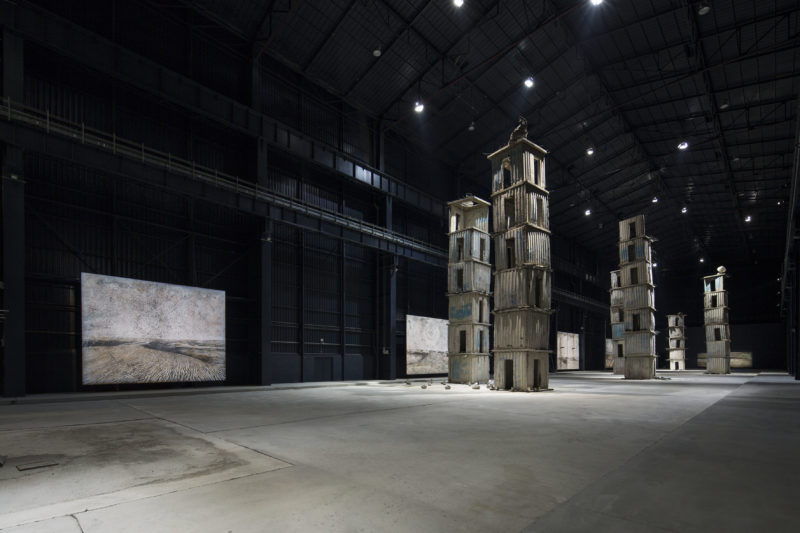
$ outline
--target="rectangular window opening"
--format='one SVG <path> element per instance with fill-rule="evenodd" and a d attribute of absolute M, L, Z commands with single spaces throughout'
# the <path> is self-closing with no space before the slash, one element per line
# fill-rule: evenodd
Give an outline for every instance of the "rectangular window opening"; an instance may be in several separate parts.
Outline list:
<path fill-rule="evenodd" d="M 462 330 L 463 331 L 459 331 L 459 353 L 466 353 L 466 331 Z"/>

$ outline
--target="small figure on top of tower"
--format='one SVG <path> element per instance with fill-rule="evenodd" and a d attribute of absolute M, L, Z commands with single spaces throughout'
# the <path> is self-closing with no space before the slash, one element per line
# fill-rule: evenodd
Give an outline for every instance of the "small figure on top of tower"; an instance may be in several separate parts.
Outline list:
<path fill-rule="evenodd" d="M 519 116 L 519 123 L 516 127 L 511 133 L 509 141 L 509 145 L 514 143 L 524 138 L 527 138 L 527 120 L 523 116 Z"/>

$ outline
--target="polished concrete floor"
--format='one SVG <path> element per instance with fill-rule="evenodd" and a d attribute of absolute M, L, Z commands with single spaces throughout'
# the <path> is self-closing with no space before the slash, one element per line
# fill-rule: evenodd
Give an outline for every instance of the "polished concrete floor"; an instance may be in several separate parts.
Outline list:
<path fill-rule="evenodd" d="M 578 372 L 551 376 L 551 393 L 512 393 L 453 386 L 368 382 L 319 387 L 267 387 L 198 394 L 107 394 L 29 397 L 14 405 L 0 405 L 0 455 L 8 456 L 0 472 L 0 528 L 3 532 L 280 531 L 562 531 L 627 532 L 797 531 L 800 513 L 800 383 L 780 374 L 709 376 L 694 372 L 664 372 L 665 379 L 644 382 L 626 381 L 606 373 Z"/>

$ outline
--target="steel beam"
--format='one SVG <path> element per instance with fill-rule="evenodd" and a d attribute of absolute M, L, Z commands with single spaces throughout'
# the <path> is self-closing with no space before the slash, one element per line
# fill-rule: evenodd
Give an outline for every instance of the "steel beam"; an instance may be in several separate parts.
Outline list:
<path fill-rule="evenodd" d="M 35 5 L 20 0 L 14 3 L 0 3 L 0 22 L 5 32 L 9 30 L 54 52 L 189 111 L 203 116 L 237 132 L 257 138 L 263 136 L 267 143 L 283 151 L 301 155 L 344 176 L 404 201 L 419 209 L 441 216 L 445 213 L 444 202 L 406 184 L 335 148 L 307 137 L 301 133 L 263 115 L 260 111 L 210 89 L 155 62 L 138 55 L 103 37 Z M 11 101 L 23 102 L 21 93 Z"/>

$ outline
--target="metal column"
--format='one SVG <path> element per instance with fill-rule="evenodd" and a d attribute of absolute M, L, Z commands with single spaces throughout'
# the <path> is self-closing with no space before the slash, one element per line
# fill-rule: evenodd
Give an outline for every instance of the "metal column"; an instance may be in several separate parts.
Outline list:
<path fill-rule="evenodd" d="M 272 224 L 270 220 L 264 220 L 264 230 L 261 236 L 260 249 L 260 363 L 259 385 L 270 385 L 272 381 L 271 343 L 272 339 L 272 287 L 271 283 L 272 275 Z"/>
<path fill-rule="evenodd" d="M 25 326 L 25 226 L 24 203 L 24 182 L 22 178 L 22 151 L 18 148 L 6 145 L 2 170 L 2 210 L 3 244 L 2 256 L 4 295 L 2 307 L 8 311 L 4 331 L 5 342 L 3 366 L 3 396 L 24 396 L 26 394 L 26 349 Z"/>

